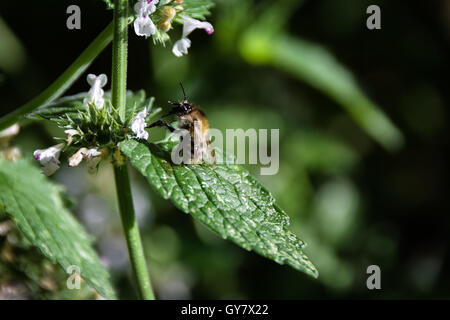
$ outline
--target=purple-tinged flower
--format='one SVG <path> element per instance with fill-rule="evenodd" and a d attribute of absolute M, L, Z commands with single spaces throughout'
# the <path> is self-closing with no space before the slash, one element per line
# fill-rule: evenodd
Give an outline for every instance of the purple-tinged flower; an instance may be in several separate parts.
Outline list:
<path fill-rule="evenodd" d="M 135 4 L 134 9 L 138 15 L 134 22 L 134 27 L 135 33 L 139 36 L 145 36 L 146 38 L 152 35 L 156 32 L 156 28 L 153 22 L 150 18 L 151 14 L 156 11 L 156 4 L 158 4 L 159 0 L 140 0 Z"/>
<path fill-rule="evenodd" d="M 204 21 L 200 21 L 189 17 L 183 16 L 183 22 L 184 20 L 182 37 L 180 40 L 176 41 L 172 49 L 173 54 L 178 57 L 180 57 L 184 54 L 188 54 L 188 49 L 191 45 L 191 41 L 187 38 L 189 34 L 196 29 L 204 29 L 209 35 L 213 33 L 214 29 L 210 22 Z"/>
<path fill-rule="evenodd" d="M 34 156 L 37 161 L 43 166 L 42 170 L 45 175 L 49 176 L 56 172 L 59 168 L 59 163 L 60 165 L 59 159 L 60 153 L 65 144 L 59 144 L 45 149 L 41 149 L 34 151 Z"/>

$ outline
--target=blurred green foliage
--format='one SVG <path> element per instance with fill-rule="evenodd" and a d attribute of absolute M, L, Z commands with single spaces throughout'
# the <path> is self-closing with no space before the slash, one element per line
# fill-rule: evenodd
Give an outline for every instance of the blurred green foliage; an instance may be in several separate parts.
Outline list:
<path fill-rule="evenodd" d="M 171 45 L 155 47 L 130 33 L 128 82 L 131 90 L 145 89 L 148 96 L 156 96 L 155 106 L 167 108 L 166 100 L 180 98 L 178 82 L 183 81 L 191 101 L 201 105 L 214 128 L 280 128 L 280 170 L 277 175 L 259 177 L 290 216 L 293 233 L 301 235 L 308 244 L 307 253 L 320 271 L 320 278 L 316 280 L 243 250 L 219 238 L 149 190 L 143 178 L 135 173 L 133 187 L 137 211 L 155 290 L 161 299 L 193 298 L 448 298 L 449 275 L 444 272 L 449 265 L 448 228 L 450 221 L 444 176 L 449 159 L 445 151 L 449 135 L 446 125 L 447 116 L 450 26 L 450 6 L 447 1 L 424 2 L 349 0 L 283 1 L 219 0 L 209 18 L 217 30 L 213 36 L 193 32 L 189 55 L 178 59 L 171 54 Z M 21 24 L 21 10 L 12 1 L 0 4 L 3 22 L 8 28 L 1 27 L 0 32 L 12 32 L 27 58 L 23 69 L 8 70 L 0 60 L 2 114 L 12 110 L 37 94 L 60 73 L 111 19 L 102 2 L 80 1 L 83 14 L 82 31 L 72 33 L 65 28 L 65 9 L 71 2 L 29 3 L 29 23 L 39 25 L 35 31 Z M 97 247 L 102 259 L 112 271 L 115 284 L 122 298 L 133 298 L 126 249 L 117 212 L 111 167 L 104 165 L 95 176 L 88 175 L 83 168 L 63 169 L 55 177 L 76 201 L 74 212 L 98 240 Z M 25 157 L 31 157 L 32 151 L 50 143 L 56 129 L 46 124 L 29 124 L 14 141 Z M 366 9 L 369 4 L 379 4 L 382 11 L 382 30 L 370 31 L 365 27 Z M 372 264 L 380 265 L 382 273 L 382 291 L 368 291 L 366 285 L 366 267 Z M 101 73 L 110 71 L 110 52 L 104 52 L 88 72 Z M 87 90 L 82 78 L 68 93 L 73 94 Z M 164 137 L 165 130 L 151 129 L 152 140 Z M 256 176 L 260 168 L 252 165 L 247 168 Z M 1 42 L 0 52 L 6 52 L 7 42 Z"/>

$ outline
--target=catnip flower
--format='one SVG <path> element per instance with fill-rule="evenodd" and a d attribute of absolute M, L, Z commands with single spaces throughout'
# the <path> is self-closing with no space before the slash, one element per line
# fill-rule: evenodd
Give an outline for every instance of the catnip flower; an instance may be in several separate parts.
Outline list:
<path fill-rule="evenodd" d="M 85 154 L 87 166 L 88 166 L 89 171 L 94 171 L 98 164 L 102 159 L 101 157 L 102 153 L 95 148 L 91 148 L 93 149 L 88 149 Z"/>
<path fill-rule="evenodd" d="M 35 159 L 43 165 L 42 170 L 45 175 L 49 176 L 56 172 L 59 168 L 59 163 L 60 165 L 59 159 L 60 153 L 65 144 L 59 144 L 45 149 L 41 149 L 34 151 L 34 155 Z"/>
<path fill-rule="evenodd" d="M 86 159 L 87 165 L 89 170 L 92 171 L 96 168 L 98 163 L 100 162 L 102 158 L 101 157 L 102 153 L 95 148 L 88 149 L 84 147 L 82 148 L 81 148 L 74 154 L 69 158 L 69 166 L 75 167 L 79 165 L 82 161 L 84 159 Z"/>
<path fill-rule="evenodd" d="M 156 28 L 153 22 L 150 18 L 151 14 L 156 11 L 156 4 L 158 4 L 159 0 L 140 0 L 135 4 L 134 9 L 139 16 L 135 19 L 134 23 L 134 27 L 135 33 L 139 36 L 145 36 L 146 38 L 152 35 L 156 32 Z"/>
<path fill-rule="evenodd" d="M 209 34 L 213 34 L 214 30 L 213 26 L 208 22 L 204 21 L 200 21 L 195 19 L 183 16 L 185 17 L 182 17 L 184 22 L 183 27 L 183 32 L 181 40 L 176 41 L 173 47 L 172 51 L 175 56 L 180 57 L 184 54 L 188 54 L 188 49 L 191 45 L 191 41 L 187 37 L 190 33 L 196 29 L 203 29 Z"/>
<path fill-rule="evenodd" d="M 3 130 L 0 130 L 0 138 L 8 138 L 14 136 L 18 134 L 20 129 L 19 125 L 17 123 Z"/>
<path fill-rule="evenodd" d="M 191 44 L 191 43 L 190 39 L 186 38 L 181 38 L 180 40 L 176 41 L 173 47 L 172 51 L 175 56 L 180 57 L 184 54 L 187 54 L 188 52 L 188 48 L 190 48 Z"/>
<path fill-rule="evenodd" d="M 15 136 L 19 133 L 20 129 L 19 125 L 17 123 L 3 130 L 0 130 L 0 149 L 5 148 L 9 145 L 9 143 L 12 139 Z"/>
<path fill-rule="evenodd" d="M 104 98 L 103 100 L 104 90 L 101 88 L 106 85 L 107 81 L 107 77 L 105 74 L 101 74 L 97 76 L 93 74 L 88 74 L 87 79 L 88 84 L 92 86 L 88 93 L 88 97 L 84 99 L 84 103 L 87 107 L 88 103 L 90 104 L 94 104 L 97 108 L 98 109 L 102 109 L 104 104 Z"/>
<path fill-rule="evenodd" d="M 67 129 L 69 130 L 65 130 L 64 133 L 66 133 L 68 135 L 67 140 L 69 146 L 73 141 L 73 136 L 77 135 L 79 134 L 77 130 L 71 129 Z"/>
<path fill-rule="evenodd" d="M 84 155 L 83 153 L 88 149 L 83 147 L 84 148 L 81 148 L 74 154 L 69 158 L 69 166 L 74 167 L 78 166 L 81 162 L 83 159 Z"/>
<path fill-rule="evenodd" d="M 148 114 L 146 107 L 145 109 L 137 114 L 131 121 L 131 129 L 138 139 L 142 139 L 147 140 L 148 138 L 148 133 L 145 129 L 147 126 L 147 122 L 146 124 L 145 118 Z"/>

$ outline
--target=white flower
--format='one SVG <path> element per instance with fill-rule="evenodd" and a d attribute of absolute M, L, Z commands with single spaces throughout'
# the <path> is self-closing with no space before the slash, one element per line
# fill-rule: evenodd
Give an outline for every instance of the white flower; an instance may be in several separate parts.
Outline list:
<path fill-rule="evenodd" d="M 134 9 L 139 16 L 135 19 L 134 23 L 134 27 L 135 33 L 139 36 L 143 36 L 148 37 L 152 35 L 156 32 L 156 28 L 153 22 L 149 17 L 152 13 L 156 11 L 156 4 L 158 4 L 159 0 L 140 0 L 135 4 Z"/>
<path fill-rule="evenodd" d="M 187 37 L 192 31 L 198 28 L 199 29 L 204 29 L 209 35 L 213 33 L 214 29 L 210 22 L 205 21 L 201 21 L 191 18 L 184 16 L 183 18 L 184 22 L 183 27 L 183 37 Z"/>
<path fill-rule="evenodd" d="M 68 136 L 67 141 L 69 146 L 71 144 L 73 140 L 73 136 L 79 134 L 77 130 L 71 129 L 67 129 L 69 130 L 65 130 L 64 133 L 66 133 Z"/>
<path fill-rule="evenodd" d="M 191 45 L 191 41 L 187 38 L 181 38 L 180 40 L 176 41 L 172 49 L 173 54 L 178 57 L 180 57 L 184 54 L 187 54 L 188 52 L 188 47 L 189 49 Z"/>
<path fill-rule="evenodd" d="M 19 133 L 20 129 L 19 125 L 17 123 L 3 130 L 0 130 L 0 149 L 5 148 L 9 145 L 10 140 Z"/>
<path fill-rule="evenodd" d="M 79 165 L 83 159 L 84 158 L 84 154 L 83 153 L 88 150 L 85 148 L 80 148 L 78 151 L 69 158 L 69 166 L 75 167 Z"/>
<path fill-rule="evenodd" d="M 101 152 L 97 151 L 99 150 L 95 148 L 88 149 L 83 147 L 84 148 L 81 148 L 74 154 L 69 158 L 69 166 L 75 167 L 79 165 L 83 159 L 86 159 L 89 170 L 92 171 L 96 168 L 97 164 L 101 161 Z"/>
<path fill-rule="evenodd" d="M 88 103 L 93 104 L 99 109 L 103 108 L 104 102 L 103 96 L 105 91 L 101 88 L 106 85 L 107 81 L 107 77 L 105 74 L 101 74 L 97 76 L 93 74 L 88 74 L 87 78 L 87 82 L 91 85 L 91 88 L 88 93 L 88 97 L 84 99 L 84 104 L 87 105 Z"/>
<path fill-rule="evenodd" d="M 101 152 L 99 152 L 96 148 L 92 148 L 92 149 L 87 150 L 84 154 L 86 158 L 88 169 L 91 171 L 95 170 L 95 169 L 102 158 L 101 157 Z"/>
<path fill-rule="evenodd" d="M 183 27 L 183 34 L 181 39 L 175 42 L 172 51 L 175 56 L 180 57 L 184 54 L 188 54 L 188 49 L 191 45 L 191 41 L 187 37 L 190 33 L 196 29 L 203 29 L 209 34 L 213 34 L 214 30 L 213 26 L 208 22 L 204 21 L 201 21 L 184 16 L 182 16 L 184 22 Z"/>
<path fill-rule="evenodd" d="M 14 136 L 18 134 L 20 129 L 19 125 L 17 123 L 5 129 L 0 131 L 0 138 L 8 138 Z"/>
<path fill-rule="evenodd" d="M 145 118 L 148 114 L 146 107 L 145 109 L 137 114 L 131 121 L 131 129 L 133 133 L 135 133 L 137 138 L 147 140 L 148 138 L 148 133 L 145 129 L 147 125 L 145 119 Z"/>
<path fill-rule="evenodd" d="M 44 174 L 48 176 L 51 175 L 59 169 L 59 159 L 60 153 L 65 144 L 59 144 L 46 149 L 40 149 L 35 151 L 34 154 L 35 159 L 40 162 L 43 167 L 42 169 Z"/>

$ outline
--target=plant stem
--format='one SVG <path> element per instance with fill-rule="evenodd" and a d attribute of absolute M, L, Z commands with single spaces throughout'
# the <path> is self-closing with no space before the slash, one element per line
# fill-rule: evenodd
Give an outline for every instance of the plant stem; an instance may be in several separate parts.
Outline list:
<path fill-rule="evenodd" d="M 135 281 L 138 288 L 139 298 L 147 300 L 154 300 L 154 296 L 151 285 L 143 249 L 137 223 L 135 217 L 132 196 L 129 179 L 127 162 L 120 166 L 114 166 L 115 179 L 118 199 L 122 222 L 129 252 L 130 261 L 132 265 Z"/>
<path fill-rule="evenodd" d="M 51 102 L 61 96 L 78 78 L 88 67 L 91 63 L 110 42 L 111 42 L 113 34 L 113 22 L 107 26 L 85 50 L 81 54 L 52 84 L 39 95 L 18 109 L 0 118 L 0 130 L 4 129 L 21 120 L 24 115 L 31 112 L 38 107 Z"/>
<path fill-rule="evenodd" d="M 112 77 L 112 103 L 114 107 L 118 108 L 121 120 L 125 121 L 126 95 L 126 86 L 127 64 L 127 54 L 128 32 L 127 12 L 128 8 L 128 0 L 114 0 L 114 29 L 113 52 Z"/>
<path fill-rule="evenodd" d="M 129 255 L 138 292 L 140 299 L 154 300 L 154 295 L 152 290 L 145 258 L 138 227 L 135 215 L 129 178 L 127 160 L 126 162 L 114 167 L 116 188 L 123 228 L 127 243 Z M 119 109 L 119 113 L 123 122 L 125 118 L 126 98 L 127 53 L 128 31 L 127 13 L 128 7 L 128 0 L 114 0 L 114 31 L 113 48 L 112 71 L 112 103 L 114 107 Z"/>

